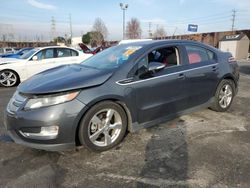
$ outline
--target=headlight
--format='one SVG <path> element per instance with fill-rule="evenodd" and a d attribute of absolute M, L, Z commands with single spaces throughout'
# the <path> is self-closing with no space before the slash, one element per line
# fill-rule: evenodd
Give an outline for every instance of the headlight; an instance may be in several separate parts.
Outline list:
<path fill-rule="evenodd" d="M 70 101 L 74 99 L 75 99 L 79 92 L 73 92 L 64 94 L 66 93 L 59 95 L 55 95 L 45 96 L 29 99 L 24 108 L 25 110 L 34 109 L 38 108 L 43 107 L 54 105 Z"/>

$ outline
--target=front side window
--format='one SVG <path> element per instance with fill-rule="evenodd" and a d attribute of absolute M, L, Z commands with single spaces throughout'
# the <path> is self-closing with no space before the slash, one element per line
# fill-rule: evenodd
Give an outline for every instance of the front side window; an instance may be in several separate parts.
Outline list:
<path fill-rule="evenodd" d="M 52 49 L 44 49 L 46 50 L 42 50 L 36 54 L 37 58 L 37 60 L 41 60 L 45 59 L 54 58 L 54 50 Z"/>
<path fill-rule="evenodd" d="M 135 73 L 136 75 L 140 75 L 146 72 L 147 72 L 148 68 L 151 63 L 160 63 L 164 65 L 166 70 L 166 68 L 169 68 L 175 66 L 177 66 L 181 64 L 179 58 L 179 52 L 177 47 L 164 47 L 166 48 L 162 48 L 154 50 L 150 52 L 145 56 L 139 60 L 138 64 L 138 68 L 136 72 Z"/>
<path fill-rule="evenodd" d="M 196 46 L 186 46 L 186 49 L 189 61 L 189 64 L 194 64 L 204 62 L 209 60 L 208 53 L 207 55 L 207 50 L 203 48 Z"/>
<path fill-rule="evenodd" d="M 43 50 L 41 51 L 36 54 L 37 58 L 37 60 L 42 60 L 44 56 L 43 54 L 45 53 L 45 50 Z"/>
<path fill-rule="evenodd" d="M 45 52 L 45 59 L 53 58 L 54 56 L 54 50 L 52 49 L 47 49 Z"/>

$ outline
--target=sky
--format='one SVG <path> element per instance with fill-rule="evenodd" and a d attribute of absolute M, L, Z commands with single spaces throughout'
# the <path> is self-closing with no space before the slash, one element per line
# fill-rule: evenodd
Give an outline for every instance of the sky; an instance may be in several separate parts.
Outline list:
<path fill-rule="evenodd" d="M 0 41 L 2 38 L 3 34 L 14 40 L 35 40 L 37 39 L 46 41 L 51 39 L 52 15 L 55 21 L 55 29 L 56 35 L 61 36 L 70 35 L 69 15 L 71 14 L 73 37 L 77 37 L 91 30 L 95 19 L 98 17 L 102 19 L 107 27 L 109 32 L 108 36 L 108 40 L 122 40 L 122 11 L 118 3 L 128 4 L 125 21 L 129 21 L 132 18 L 136 18 L 140 21 L 142 30 L 142 38 L 148 38 L 149 23 L 151 23 L 151 29 L 153 33 L 157 27 L 163 27 L 168 35 L 179 35 L 188 33 L 187 28 L 189 24 L 198 24 L 198 33 L 204 32 L 223 31 L 231 30 L 232 24 L 232 10 L 236 9 L 235 26 L 236 29 L 250 29 L 250 0 L 70 0 L 1 0 L 0 13 Z"/>

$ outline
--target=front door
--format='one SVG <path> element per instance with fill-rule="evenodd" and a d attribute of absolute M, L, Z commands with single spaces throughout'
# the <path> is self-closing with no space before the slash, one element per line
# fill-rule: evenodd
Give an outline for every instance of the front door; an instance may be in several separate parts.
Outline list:
<path fill-rule="evenodd" d="M 48 49 L 45 49 L 40 51 L 33 56 L 27 63 L 26 67 L 28 75 L 28 77 L 30 77 L 45 70 L 52 68 L 56 66 L 55 62 L 54 53 L 54 49 L 52 48 Z M 35 56 L 38 58 L 34 59 L 34 57 Z"/>
<path fill-rule="evenodd" d="M 138 62 L 138 69 L 136 73 L 138 79 L 133 84 L 135 88 L 136 94 L 136 100 L 138 115 L 138 119 L 139 123 L 142 123 L 171 115 L 174 115 L 183 110 L 186 109 L 187 103 L 186 82 L 185 73 L 186 65 L 182 61 L 180 54 L 181 52 L 181 48 L 174 46 L 169 46 L 154 50 L 149 53 Z M 148 74 L 148 70 L 147 70 L 151 63 L 155 63 L 155 62 L 164 64 L 165 68 L 156 72 Z"/>

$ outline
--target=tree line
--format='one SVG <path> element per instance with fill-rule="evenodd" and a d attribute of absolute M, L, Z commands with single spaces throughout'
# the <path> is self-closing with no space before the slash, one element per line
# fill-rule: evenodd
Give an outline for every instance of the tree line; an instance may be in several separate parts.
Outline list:
<path fill-rule="evenodd" d="M 103 20 L 100 18 L 96 18 L 93 24 L 91 31 L 88 32 L 82 35 L 82 42 L 87 45 L 91 45 L 93 47 L 99 46 L 103 44 L 107 39 L 108 33 L 109 35 L 108 29 L 105 24 Z M 126 38 L 129 39 L 141 39 L 142 37 L 142 32 L 141 25 L 140 21 L 136 18 L 132 18 L 127 22 L 126 29 Z M 166 33 L 164 27 L 157 27 L 157 28 L 153 34 L 148 36 L 151 38 L 162 38 L 166 36 Z M 62 37 L 57 37 L 55 40 L 63 42 L 63 41 L 67 41 Z"/>

